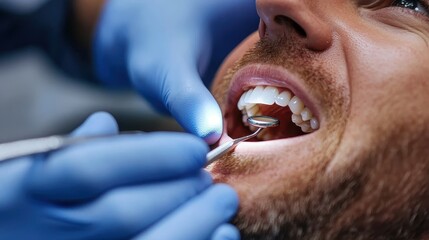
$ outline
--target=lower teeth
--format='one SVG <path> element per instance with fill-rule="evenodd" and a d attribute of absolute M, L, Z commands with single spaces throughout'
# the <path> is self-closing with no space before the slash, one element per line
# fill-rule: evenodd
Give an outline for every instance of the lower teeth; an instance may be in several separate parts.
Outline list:
<path fill-rule="evenodd" d="M 271 133 L 265 129 L 259 133 L 257 137 L 259 140 L 263 140 L 265 141 L 273 139 L 273 137 Z"/>

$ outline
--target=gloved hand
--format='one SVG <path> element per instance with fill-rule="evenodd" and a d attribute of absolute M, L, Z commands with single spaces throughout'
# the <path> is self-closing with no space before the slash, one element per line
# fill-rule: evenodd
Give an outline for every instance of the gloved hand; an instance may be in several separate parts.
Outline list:
<path fill-rule="evenodd" d="M 140 239 L 207 239 L 211 237 L 219 239 L 226 234 L 237 240 L 237 230 L 229 225 L 223 225 L 235 212 L 237 205 L 237 198 L 235 192 L 225 185 L 211 185 L 211 177 L 200 169 L 204 165 L 207 148 L 204 142 L 186 134 L 178 134 L 156 133 L 157 134 L 126 135 L 94 140 L 51 153 L 7 161 L 0 164 L 0 239 L 129 239 L 133 237 Z M 110 115 L 99 113 L 89 118 L 73 135 L 117 134 L 116 123 Z"/>
<path fill-rule="evenodd" d="M 99 23 L 94 45 L 94 57 L 97 75 L 105 83 L 113 85 L 122 85 L 131 84 L 156 107 L 160 110 L 170 112 L 175 119 L 189 132 L 202 138 L 211 144 L 218 140 L 222 132 L 222 117 L 219 107 L 201 80 L 201 75 L 209 64 L 211 66 L 206 77 L 211 79 L 214 74 L 215 70 L 229 51 L 251 32 L 257 29 L 258 19 L 255 8 L 255 2 L 250 0 L 142 0 L 108 0 Z"/>

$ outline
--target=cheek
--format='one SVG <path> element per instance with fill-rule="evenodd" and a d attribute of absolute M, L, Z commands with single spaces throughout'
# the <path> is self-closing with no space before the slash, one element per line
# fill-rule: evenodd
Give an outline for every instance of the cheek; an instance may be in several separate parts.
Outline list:
<path fill-rule="evenodd" d="M 352 95 L 351 120 L 358 120 L 361 126 L 374 128 L 398 121 L 405 123 L 412 124 L 417 118 L 424 118 L 428 119 L 428 115 L 427 111 L 421 111 L 429 101 L 429 88 L 428 84 L 429 68 L 427 63 L 429 62 L 429 49 L 421 37 L 410 33 L 393 34 L 386 31 L 385 33 L 367 32 L 365 36 L 356 36 L 354 44 L 353 41 L 349 43 L 352 47 L 348 49 L 350 86 Z"/>

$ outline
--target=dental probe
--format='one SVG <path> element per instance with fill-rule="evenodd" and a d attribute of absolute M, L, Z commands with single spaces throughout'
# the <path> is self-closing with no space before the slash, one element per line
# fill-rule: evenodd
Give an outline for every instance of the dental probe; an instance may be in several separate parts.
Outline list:
<path fill-rule="evenodd" d="M 247 119 L 248 124 L 259 128 L 255 132 L 247 136 L 231 140 L 219 146 L 211 151 L 207 155 L 207 161 L 206 166 L 207 166 L 220 159 L 224 155 L 234 148 L 238 143 L 245 141 L 257 136 L 263 129 L 273 127 L 277 127 L 279 124 L 279 120 L 275 118 L 268 116 L 252 116 Z"/>
<path fill-rule="evenodd" d="M 36 154 L 45 153 L 60 149 L 68 146 L 80 143 L 90 140 L 103 138 L 117 136 L 117 135 L 105 135 L 85 136 L 81 137 L 65 136 L 56 135 L 54 136 L 45 137 L 33 139 L 29 139 L 6 143 L 0 144 L 0 163 L 7 160 L 15 159 L 21 157 L 28 156 Z M 126 135 L 140 134 L 143 132 L 137 131 L 129 131 L 127 132 L 122 132 L 118 135 Z"/>

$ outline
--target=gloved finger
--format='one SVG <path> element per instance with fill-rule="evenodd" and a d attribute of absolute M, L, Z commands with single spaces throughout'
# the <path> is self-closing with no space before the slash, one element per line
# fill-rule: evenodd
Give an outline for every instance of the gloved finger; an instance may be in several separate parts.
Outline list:
<path fill-rule="evenodd" d="M 162 49 L 156 48 L 142 47 L 137 44 L 132 44 L 129 53 L 128 64 L 131 80 L 138 90 L 153 104 L 159 108 L 167 110 L 179 123 L 185 130 L 204 139 L 207 143 L 212 144 L 219 139 L 223 129 L 222 124 L 223 124 L 221 112 L 219 107 L 215 100 L 203 83 L 201 79 L 198 67 L 201 58 L 202 48 L 201 43 L 208 42 L 204 38 L 203 33 L 197 31 L 192 34 L 183 34 L 179 31 L 176 31 L 174 45 L 168 42 L 146 43 L 149 46 L 162 46 Z M 150 60 L 145 56 L 153 56 Z M 169 36 L 164 37 L 169 41 Z"/>
<path fill-rule="evenodd" d="M 104 112 L 98 112 L 93 114 L 80 126 L 76 130 L 71 133 L 71 135 L 76 137 L 85 136 L 103 135 L 118 134 L 118 126 L 113 116 L 108 113 Z"/>
<path fill-rule="evenodd" d="M 209 239 L 218 227 L 228 221 L 235 213 L 238 207 L 238 198 L 236 193 L 230 186 L 219 184 L 211 187 L 198 196 L 188 202 L 182 207 L 171 214 L 147 231 L 136 237 L 137 240 L 162 239 L 186 240 L 191 239 L 197 240 L 202 239 Z"/>
<path fill-rule="evenodd" d="M 214 240 L 240 240 L 240 234 L 237 228 L 234 226 L 230 224 L 225 224 L 216 229 L 216 230 L 211 239 Z"/>
<path fill-rule="evenodd" d="M 212 183 L 212 179 L 207 172 L 202 171 L 196 175 L 183 179 L 130 187 L 116 189 L 107 193 L 95 201 L 91 203 L 75 207 L 65 208 L 57 208 L 49 212 L 48 217 L 57 221 L 64 222 L 69 225 L 70 229 L 77 229 L 81 235 L 76 236 L 85 239 L 127 239 L 154 224 L 168 214 L 188 200 L 200 193 Z M 162 238 L 152 238 L 155 239 L 164 239 Z"/>
<path fill-rule="evenodd" d="M 57 201 L 78 201 L 92 198 L 110 189 L 122 186 L 176 178 L 196 173 L 204 166 L 208 149 L 205 143 L 194 136 L 182 133 L 152 133 L 130 136 L 126 135 L 96 140 L 72 147 L 52 154 L 47 161 L 37 165 L 28 181 L 30 190 L 38 196 L 48 200 Z"/>

